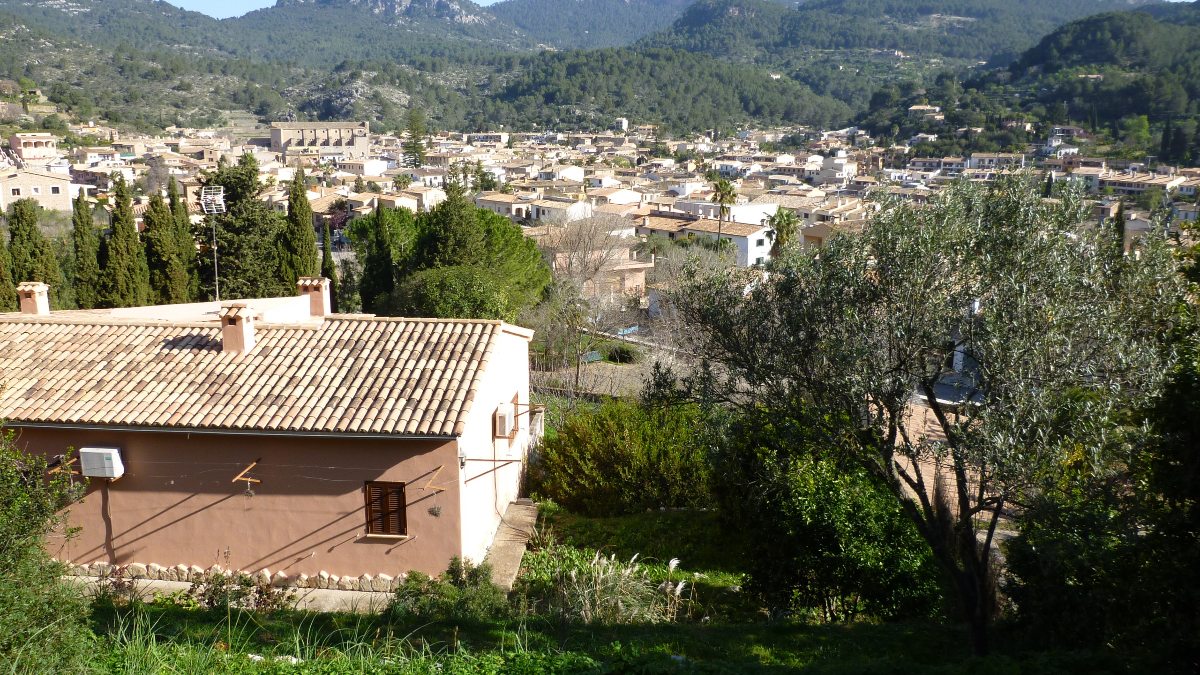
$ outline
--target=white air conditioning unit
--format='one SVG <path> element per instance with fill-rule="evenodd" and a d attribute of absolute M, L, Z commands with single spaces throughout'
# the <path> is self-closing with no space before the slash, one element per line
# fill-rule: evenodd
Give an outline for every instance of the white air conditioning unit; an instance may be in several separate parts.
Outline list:
<path fill-rule="evenodd" d="M 85 447 L 80 449 L 79 453 L 82 475 L 90 477 L 113 479 L 121 477 L 124 473 L 124 468 L 118 448 Z"/>
<path fill-rule="evenodd" d="M 495 435 L 499 438 L 507 438 L 514 435 L 515 427 L 515 407 L 512 403 L 500 405 L 497 409 L 495 415 Z"/>

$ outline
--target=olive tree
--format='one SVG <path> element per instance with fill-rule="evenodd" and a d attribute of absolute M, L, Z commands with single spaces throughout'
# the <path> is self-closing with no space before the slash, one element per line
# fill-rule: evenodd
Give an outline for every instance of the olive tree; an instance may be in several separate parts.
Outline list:
<path fill-rule="evenodd" d="M 1110 229 L 1087 227 L 1087 209 L 1079 193 L 1068 189 L 1055 201 L 1041 198 L 1035 179 L 1022 175 L 986 187 L 959 182 L 926 206 L 888 201 L 860 233 L 833 237 L 824 247 L 795 251 L 781 258 L 766 277 L 726 272 L 693 276 L 673 301 L 696 332 L 696 352 L 715 362 L 713 392 L 729 406 L 802 424 L 828 454 L 859 464 L 897 499 L 946 573 L 978 654 L 987 651 L 987 629 L 995 614 L 994 536 L 1003 514 L 1015 511 L 1057 472 L 1066 456 L 1102 460 L 1118 412 L 1148 401 L 1158 390 L 1170 355 L 1163 339 L 1180 291 L 1172 257 L 1164 242 L 1150 236 L 1133 254 L 1124 255 Z"/>

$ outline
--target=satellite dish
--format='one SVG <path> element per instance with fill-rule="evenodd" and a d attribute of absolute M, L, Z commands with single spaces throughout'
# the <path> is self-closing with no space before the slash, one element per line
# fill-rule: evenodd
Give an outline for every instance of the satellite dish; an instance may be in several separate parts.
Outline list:
<path fill-rule="evenodd" d="M 201 188 L 200 199 L 201 208 L 206 215 L 211 215 L 224 214 L 226 210 L 224 195 L 224 186 L 215 185 L 213 186 L 205 186 Z"/>

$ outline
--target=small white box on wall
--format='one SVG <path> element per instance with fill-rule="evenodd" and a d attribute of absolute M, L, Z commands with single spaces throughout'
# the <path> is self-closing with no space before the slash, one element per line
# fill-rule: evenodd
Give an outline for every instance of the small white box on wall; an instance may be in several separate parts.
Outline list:
<path fill-rule="evenodd" d="M 118 448 L 85 447 L 80 449 L 79 453 L 82 475 L 89 477 L 106 478 L 113 479 L 121 477 L 124 473 L 124 467 Z"/>

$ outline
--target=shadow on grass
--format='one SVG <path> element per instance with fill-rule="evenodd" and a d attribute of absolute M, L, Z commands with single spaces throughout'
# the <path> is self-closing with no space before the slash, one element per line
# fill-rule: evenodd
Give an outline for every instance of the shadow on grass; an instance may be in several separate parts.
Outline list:
<path fill-rule="evenodd" d="M 98 603 L 93 613 L 93 629 L 102 637 L 113 635 L 120 621 L 140 612 L 145 623 L 163 641 L 204 646 L 232 652 L 291 654 L 302 644 L 304 652 L 369 647 L 393 651 L 398 642 L 411 652 L 428 654 L 489 653 L 580 654 L 602 664 L 599 672 L 804 673 L 978 673 L 1002 675 L 1022 673 L 1085 673 L 1122 672 L 1118 663 L 1092 655 L 1003 653 L 983 660 L 969 657 L 965 633 L 956 626 L 923 623 L 831 625 L 811 625 L 795 623 L 600 625 L 566 624 L 542 618 L 488 622 L 467 621 L 416 623 L 395 622 L 379 615 L 323 614 L 289 611 L 269 615 L 148 605 L 118 608 Z"/>

